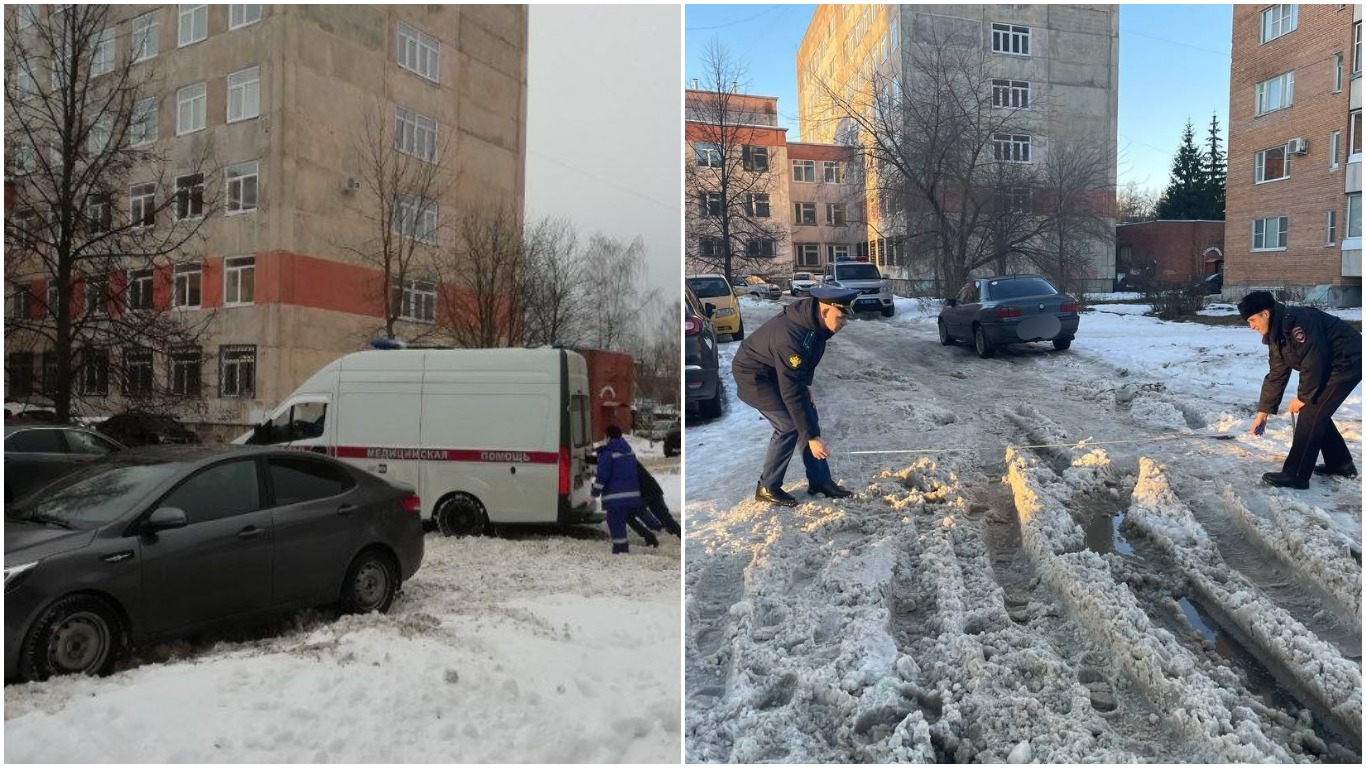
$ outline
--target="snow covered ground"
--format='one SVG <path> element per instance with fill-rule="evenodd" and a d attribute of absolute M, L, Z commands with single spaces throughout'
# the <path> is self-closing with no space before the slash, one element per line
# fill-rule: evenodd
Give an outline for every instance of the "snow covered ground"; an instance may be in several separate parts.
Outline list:
<path fill-rule="evenodd" d="M 1004 349 L 991 361 L 937 342 L 935 303 L 899 299 L 896 318 L 857 320 L 831 341 L 816 376 L 815 395 L 836 478 L 858 494 L 844 501 L 808 500 L 799 460 L 789 470 L 786 487 L 806 503 L 786 510 L 751 501 L 769 431 L 760 414 L 734 399 L 722 419 L 688 425 L 685 438 L 688 537 L 685 576 L 686 760 L 715 762 L 981 761 L 986 762 L 1352 762 L 1361 753 L 1361 481 L 1315 477 L 1307 492 L 1260 485 L 1260 474 L 1279 468 L 1292 436 L 1289 416 L 1273 416 L 1263 438 L 1246 434 L 1267 364 L 1265 348 L 1247 327 L 1160 322 L 1134 304 L 1100 304 L 1084 315 L 1076 341 L 1066 353 L 1038 343 Z M 1335 420 L 1362 467 L 1360 388 Z M 780 304 L 743 299 L 747 325 L 756 329 Z M 725 371 L 738 344 L 722 345 Z"/>
<path fill-rule="evenodd" d="M 5 688 L 4 754 L 6 762 L 335 762 L 502 762 L 677 763 L 681 751 L 679 612 L 680 541 L 665 534 L 659 549 L 649 549 L 633 537 L 632 555 L 612 557 L 605 532 L 586 528 L 578 534 L 524 533 L 508 538 L 452 539 L 429 533 L 424 561 L 388 615 L 330 617 L 311 611 L 269 628 L 145 649 L 128 667 L 104 679 L 68 678 Z M 636 449 L 664 487 L 675 515 L 682 495 L 677 462 L 641 441 Z"/>

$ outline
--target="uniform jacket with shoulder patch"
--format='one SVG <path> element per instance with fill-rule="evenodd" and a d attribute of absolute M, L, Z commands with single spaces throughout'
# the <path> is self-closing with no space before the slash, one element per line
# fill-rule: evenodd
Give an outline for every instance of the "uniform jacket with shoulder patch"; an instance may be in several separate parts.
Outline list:
<path fill-rule="evenodd" d="M 1315 404 L 1327 385 L 1360 381 L 1362 374 L 1362 335 L 1339 318 L 1310 307 L 1288 306 L 1277 303 L 1272 310 L 1268 332 L 1263 340 L 1269 347 L 1269 370 L 1262 387 L 1258 408 L 1260 412 L 1276 414 L 1292 370 L 1299 372 L 1298 398 L 1306 404 Z"/>
<path fill-rule="evenodd" d="M 820 437 L 818 418 L 809 391 L 816 367 L 822 358 L 830 333 L 820 325 L 818 318 L 818 301 L 808 297 L 788 305 L 781 314 L 766 322 L 743 341 L 733 360 L 732 369 L 738 396 L 742 401 L 761 411 L 787 411 L 793 419 L 803 442 Z"/>

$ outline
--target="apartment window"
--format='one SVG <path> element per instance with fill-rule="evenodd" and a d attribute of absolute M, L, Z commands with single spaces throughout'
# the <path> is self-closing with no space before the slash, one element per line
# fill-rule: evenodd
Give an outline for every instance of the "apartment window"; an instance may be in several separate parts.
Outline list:
<path fill-rule="evenodd" d="M 254 275 L 255 261 L 254 256 L 227 257 L 224 262 L 224 305 L 231 305 L 251 304 L 254 300 Z"/>
<path fill-rule="evenodd" d="M 87 152 L 92 158 L 96 158 L 109 149 L 111 143 L 114 117 L 112 113 L 105 112 L 101 114 L 93 121 L 87 134 L 86 145 Z"/>
<path fill-rule="evenodd" d="M 398 105 L 395 112 L 395 128 L 394 147 L 400 151 L 429 162 L 436 162 L 438 125 L 435 119 Z"/>
<path fill-rule="evenodd" d="M 154 11 L 137 17 L 132 22 L 132 31 L 131 42 L 134 61 L 143 61 L 157 56 L 159 52 L 159 11 Z"/>
<path fill-rule="evenodd" d="M 438 214 L 438 204 L 433 200 L 417 197 L 400 196 L 395 201 L 394 231 L 402 236 L 428 243 L 435 243 L 436 237 Z"/>
<path fill-rule="evenodd" d="M 197 347 L 182 347 L 171 350 L 169 354 L 169 379 L 171 394 L 184 397 L 198 397 L 201 393 L 201 383 L 203 358 L 201 348 Z"/>
<path fill-rule="evenodd" d="M 798 202 L 794 204 L 794 224 L 799 225 L 817 225 L 816 203 L 812 202 Z"/>
<path fill-rule="evenodd" d="M 61 303 L 61 297 L 58 285 L 55 280 L 49 280 L 46 287 L 46 302 L 45 309 L 48 317 L 53 318 L 57 316 Z"/>
<path fill-rule="evenodd" d="M 1284 145 L 1256 152 L 1254 158 L 1254 183 L 1260 183 L 1288 178 L 1290 173 L 1289 166 L 1289 156 Z"/>
<path fill-rule="evenodd" d="M 767 238 L 749 240 L 746 247 L 747 255 L 752 258 L 770 258 L 776 255 L 776 244 L 774 239 Z"/>
<path fill-rule="evenodd" d="M 89 232 L 93 234 L 108 232 L 112 227 L 112 205 L 110 197 L 106 195 L 96 195 L 91 198 L 91 202 L 87 205 L 85 213 L 85 224 Z"/>
<path fill-rule="evenodd" d="M 843 183 L 844 179 L 843 170 L 843 164 L 837 161 L 823 161 L 823 174 L 825 183 Z"/>
<path fill-rule="evenodd" d="M 725 255 L 724 241 L 722 238 L 713 236 L 704 236 L 699 239 L 699 252 L 702 257 L 720 257 Z"/>
<path fill-rule="evenodd" d="M 994 79 L 992 94 L 993 101 L 993 107 L 1000 108 L 1029 109 L 1030 83 L 1026 81 L 1019 81 L 999 79 Z"/>
<path fill-rule="evenodd" d="M 700 200 L 701 215 L 705 216 L 718 217 L 722 215 L 723 211 L 723 205 L 722 196 L 718 193 L 703 193 L 699 196 Z"/>
<path fill-rule="evenodd" d="M 820 264 L 820 246 L 817 244 L 798 244 L 795 246 L 796 254 L 796 262 L 798 266 L 807 267 L 818 267 Z"/>
<path fill-rule="evenodd" d="M 830 226 L 846 226 L 845 204 L 841 203 L 827 203 L 825 207 L 826 209 L 826 224 Z"/>
<path fill-rule="evenodd" d="M 33 302 L 32 285 L 28 283 L 17 283 L 14 287 L 9 308 L 9 318 L 19 320 L 26 320 L 31 319 Z"/>
<path fill-rule="evenodd" d="M 87 348 L 80 351 L 78 358 L 80 392 L 85 395 L 108 396 L 109 387 L 110 354 L 108 349 L 96 348 Z"/>
<path fill-rule="evenodd" d="M 1026 56 L 1030 55 L 1030 28 L 1026 26 L 1021 26 L 1002 23 L 992 23 L 992 52 L 1013 54 Z"/>
<path fill-rule="evenodd" d="M 1362 223 L 1361 192 L 1347 194 L 1347 222 L 1345 237 L 1349 239 L 1360 239 L 1362 235 Z"/>
<path fill-rule="evenodd" d="M 40 384 L 42 392 L 50 396 L 55 391 L 57 380 L 57 355 L 52 351 L 47 351 L 42 354 L 40 364 Z"/>
<path fill-rule="evenodd" d="M 439 58 L 440 44 L 438 40 L 403 22 L 397 24 L 397 62 L 399 66 L 434 82 L 439 82 Z"/>
<path fill-rule="evenodd" d="M 1334 54 L 1333 61 L 1334 74 L 1333 77 L 1333 93 L 1341 92 L 1343 83 L 1344 69 L 1344 56 L 1341 52 Z"/>
<path fill-rule="evenodd" d="M 722 167 L 722 153 L 719 145 L 714 143 L 694 143 L 694 150 L 697 166 L 702 167 L 711 167 L 718 168 Z"/>
<path fill-rule="evenodd" d="M 236 29 L 258 22 L 261 18 L 261 4 L 230 4 L 229 9 L 229 30 Z"/>
<path fill-rule="evenodd" d="M 155 142 L 158 138 L 158 117 L 159 111 L 156 97 L 148 97 L 135 101 L 130 121 L 129 132 L 131 146 L 137 146 Z"/>
<path fill-rule="evenodd" d="M 1297 4 L 1284 4 L 1272 6 L 1262 12 L 1261 42 L 1265 43 L 1289 33 L 1297 27 Z"/>
<path fill-rule="evenodd" d="M 85 316 L 103 316 L 107 314 L 108 296 L 108 281 L 106 276 L 88 276 L 84 278 L 83 303 L 83 308 Z"/>
<path fill-rule="evenodd" d="M 204 129 L 206 122 L 206 86 L 203 82 L 181 88 L 177 92 L 177 135 L 183 135 Z"/>
<path fill-rule="evenodd" d="M 1361 55 L 1362 43 L 1362 23 L 1358 20 L 1354 25 L 1353 64 L 1352 72 L 1355 74 L 1361 72 L 1361 65 L 1362 59 Z"/>
<path fill-rule="evenodd" d="M 27 398 L 33 394 L 33 389 L 35 369 L 35 361 L 33 353 L 27 352 L 12 353 L 7 357 L 8 391 L 9 399 Z"/>
<path fill-rule="evenodd" d="M 812 160 L 792 160 L 793 180 L 797 182 L 812 183 L 816 182 L 815 171 L 815 162 Z"/>
<path fill-rule="evenodd" d="M 141 347 L 132 347 L 124 349 L 123 394 L 134 396 L 150 394 L 154 387 L 153 354 L 152 349 Z"/>
<path fill-rule="evenodd" d="M 747 208 L 750 215 L 759 218 L 769 218 L 771 215 L 770 202 L 770 195 L 767 193 L 749 193 L 747 196 Z"/>
<path fill-rule="evenodd" d="M 1002 209 L 1011 213 L 1032 213 L 1032 187 L 1011 187 L 1000 191 L 999 203 Z"/>
<path fill-rule="evenodd" d="M 207 36 L 207 5 L 202 4 L 198 5 L 179 5 L 178 46 L 184 46 L 204 40 Z"/>
<path fill-rule="evenodd" d="M 1328 145 L 1329 149 L 1329 166 L 1330 170 L 1339 168 L 1340 162 L 1339 158 L 1340 146 L 1340 131 L 1334 131 L 1330 133 Z"/>
<path fill-rule="evenodd" d="M 890 20 L 889 27 L 889 31 L 890 43 L 892 51 L 896 50 L 899 44 L 898 25 L 898 19 L 894 17 Z"/>
<path fill-rule="evenodd" d="M 1288 217 L 1283 216 L 1257 219 L 1253 220 L 1253 236 L 1252 251 L 1285 250 L 1288 238 Z"/>
<path fill-rule="evenodd" d="M 255 391 L 254 387 L 256 360 L 256 345 L 225 345 L 220 348 L 219 393 L 220 397 L 230 397 L 253 398 Z"/>
<path fill-rule="evenodd" d="M 130 222 L 131 226 L 152 226 L 155 222 L 156 205 L 155 200 L 156 185 L 152 183 L 135 184 L 129 189 Z"/>
<path fill-rule="evenodd" d="M 113 71 L 115 58 L 115 29 L 110 28 L 103 30 L 95 42 L 90 65 L 90 74 L 93 78 Z"/>
<path fill-rule="evenodd" d="M 994 157 L 997 162 L 1016 163 L 1031 163 L 1031 152 L 1032 138 L 1028 135 L 1006 134 L 993 134 Z"/>
<path fill-rule="evenodd" d="M 1337 229 L 1337 223 L 1336 210 L 1331 209 L 1326 212 L 1327 219 L 1325 233 L 1325 245 L 1333 245 L 1336 243 Z"/>
<path fill-rule="evenodd" d="M 434 281 L 414 279 L 405 279 L 396 283 L 393 288 L 393 307 L 397 310 L 399 319 L 418 322 L 434 323 L 436 319 L 437 286 Z"/>
<path fill-rule="evenodd" d="M 1294 72 L 1289 72 L 1257 84 L 1255 89 L 1256 99 L 1256 107 L 1255 112 L 1258 116 L 1291 106 L 1293 102 Z"/>
<path fill-rule="evenodd" d="M 227 78 L 227 122 L 231 123 L 258 117 L 260 106 L 260 74 L 259 66 L 232 73 Z"/>
<path fill-rule="evenodd" d="M 768 170 L 768 148 L 766 147 L 745 145 L 742 149 L 742 160 L 743 168 L 748 171 L 764 172 Z"/>
<path fill-rule="evenodd" d="M 203 216 L 204 202 L 204 178 L 202 173 L 199 173 L 176 178 L 176 191 L 175 212 L 177 220 L 199 218 Z"/>
<path fill-rule="evenodd" d="M 150 310 L 153 305 L 153 269 L 141 269 L 139 270 L 130 270 L 127 277 L 127 309 L 132 310 Z"/>
<path fill-rule="evenodd" d="M 226 196 L 225 210 L 228 215 L 256 210 L 258 203 L 258 172 L 259 166 L 257 160 L 229 166 L 225 170 Z"/>
<path fill-rule="evenodd" d="M 1359 161 L 1362 150 L 1362 111 L 1358 109 L 1349 112 L 1349 153 L 1348 162 Z"/>
<path fill-rule="evenodd" d="M 830 261 L 847 260 L 850 255 L 849 245 L 845 244 L 833 244 L 828 246 L 828 257 Z"/>
<path fill-rule="evenodd" d="M 177 264 L 173 269 L 173 307 L 193 309 L 201 307 L 202 269 L 202 264 L 198 262 L 184 264 Z"/>

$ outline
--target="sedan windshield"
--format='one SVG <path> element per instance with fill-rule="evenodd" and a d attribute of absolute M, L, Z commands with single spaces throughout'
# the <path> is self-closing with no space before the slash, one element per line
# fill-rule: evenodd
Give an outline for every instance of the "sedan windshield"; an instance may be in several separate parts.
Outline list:
<path fill-rule="evenodd" d="M 67 527 L 96 527 L 117 519 L 129 511 L 142 497 L 182 468 L 180 464 L 111 465 L 102 463 L 84 468 L 39 491 L 35 499 L 14 510 L 15 517 L 58 524 Z"/>
<path fill-rule="evenodd" d="M 713 298 L 724 297 L 732 295 L 730 287 L 724 279 L 719 277 L 711 277 L 707 278 L 691 278 L 687 282 L 699 298 Z"/>
<path fill-rule="evenodd" d="M 1053 295 L 1057 293 L 1056 289 L 1043 278 L 1021 278 L 1009 280 L 994 280 L 989 282 L 988 296 L 990 300 L 997 300 L 1035 296 Z"/>

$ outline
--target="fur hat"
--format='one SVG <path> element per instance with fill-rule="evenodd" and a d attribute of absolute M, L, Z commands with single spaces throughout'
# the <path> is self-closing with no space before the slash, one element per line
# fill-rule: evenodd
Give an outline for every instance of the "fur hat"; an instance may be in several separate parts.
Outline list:
<path fill-rule="evenodd" d="M 1237 305 L 1238 310 L 1243 320 L 1247 320 L 1253 315 L 1264 310 L 1269 310 L 1277 303 L 1274 297 L 1270 292 L 1259 290 L 1248 293 Z"/>

